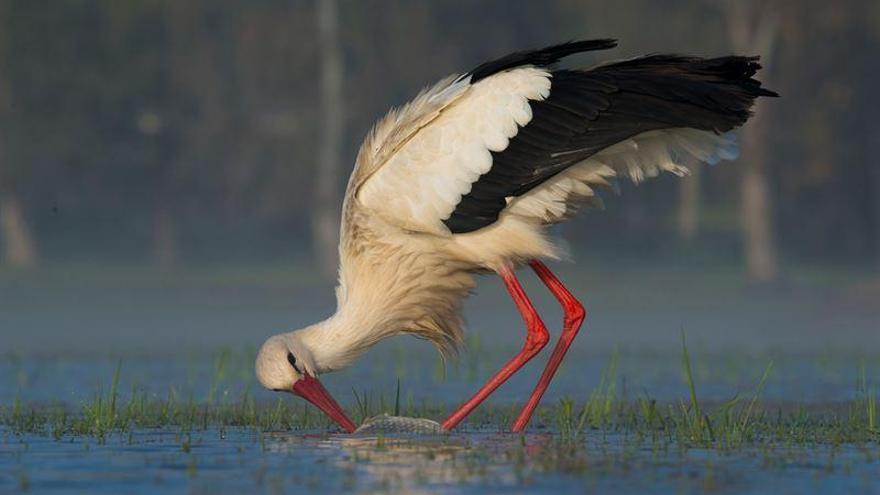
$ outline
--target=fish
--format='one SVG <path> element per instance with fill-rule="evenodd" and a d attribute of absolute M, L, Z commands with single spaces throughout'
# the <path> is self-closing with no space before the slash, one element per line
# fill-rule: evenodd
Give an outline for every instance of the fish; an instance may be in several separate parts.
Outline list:
<path fill-rule="evenodd" d="M 391 434 L 420 434 L 435 435 L 449 433 L 438 422 L 425 418 L 394 416 L 386 414 L 382 414 L 368 418 L 355 430 L 354 435 Z"/>

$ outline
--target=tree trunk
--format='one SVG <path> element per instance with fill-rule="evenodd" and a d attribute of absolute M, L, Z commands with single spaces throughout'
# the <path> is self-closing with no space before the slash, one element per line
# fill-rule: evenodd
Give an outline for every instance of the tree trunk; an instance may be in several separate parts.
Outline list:
<path fill-rule="evenodd" d="M 750 282 L 764 285 L 778 282 L 781 275 L 777 244 L 774 232 L 770 182 L 767 171 L 768 148 L 767 137 L 768 133 L 767 116 L 762 114 L 759 101 L 754 117 L 745 125 L 741 134 L 742 157 L 739 161 L 742 169 L 742 180 L 740 194 L 740 210 L 747 275 Z M 767 81 L 774 43 L 778 28 L 776 6 L 769 2 L 754 0 L 729 0 L 726 4 L 730 38 L 735 51 L 745 55 L 761 55 L 764 69 L 759 76 L 767 86 L 771 86 Z"/>
<path fill-rule="evenodd" d="M 318 0 L 316 12 L 321 54 L 320 81 L 320 92 L 322 116 L 320 142 L 318 152 L 314 201 L 312 208 L 312 229 L 313 253 L 323 274 L 333 278 L 337 269 L 337 249 L 339 230 L 339 206 L 338 187 L 340 172 L 340 152 L 342 144 L 343 123 L 342 94 L 342 57 L 339 39 L 338 12 L 336 0 Z"/>
<path fill-rule="evenodd" d="M 0 196 L 0 238 L 3 242 L 5 262 L 14 267 L 21 268 L 30 268 L 36 264 L 37 257 L 30 230 L 24 218 L 18 198 L 14 194 L 8 193 Z"/>
<path fill-rule="evenodd" d="M 691 169 L 691 174 L 687 177 L 682 178 L 679 184 L 679 197 L 677 223 L 678 231 L 680 240 L 688 243 L 693 241 L 698 232 L 701 200 L 701 178 L 702 164 L 692 164 Z"/>
<path fill-rule="evenodd" d="M 757 114 L 743 132 L 743 148 L 741 196 L 741 220 L 743 229 L 748 278 L 752 283 L 769 284 L 778 281 L 780 273 L 776 239 L 774 233 L 769 182 L 766 167 L 767 158 L 766 119 Z"/>
<path fill-rule="evenodd" d="M 34 266 L 37 260 L 37 255 L 30 229 L 25 219 L 20 201 L 10 183 L 14 183 L 12 171 L 9 163 L 11 154 L 7 148 L 9 144 L 5 132 L 0 137 L 0 209 L 0 245 L 4 262 L 14 267 L 27 268 Z M 5 131 L 14 120 L 12 113 L 13 86 L 9 74 L 12 64 L 9 31 L 13 21 L 10 2 L 1 2 L 0 7 L 0 127 Z"/>

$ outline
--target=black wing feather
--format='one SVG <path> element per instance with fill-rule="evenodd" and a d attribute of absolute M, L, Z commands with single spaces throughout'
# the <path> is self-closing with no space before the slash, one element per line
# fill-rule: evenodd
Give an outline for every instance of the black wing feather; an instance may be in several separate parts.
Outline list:
<path fill-rule="evenodd" d="M 499 72 L 520 66 L 529 65 L 544 67 L 554 64 L 564 57 L 581 52 L 609 49 L 617 46 L 617 41 L 613 39 L 598 39 L 567 42 L 541 49 L 516 52 L 495 60 L 484 63 L 469 72 L 465 76 L 471 76 L 471 84 Z"/>
<path fill-rule="evenodd" d="M 752 77 L 760 68 L 757 57 L 732 56 L 709 59 L 671 55 L 653 55 L 598 66 L 590 70 L 553 70 L 549 97 L 542 101 L 531 101 L 533 119 L 515 135 L 504 150 L 492 153 L 492 168 L 475 182 L 445 223 L 452 233 L 470 233 L 494 223 L 507 204 L 506 198 L 522 195 L 567 168 L 614 144 L 646 131 L 682 127 L 723 133 L 742 124 L 749 118 L 754 101 L 758 96 L 778 96 Z M 516 53 L 478 67 L 469 73 L 475 81 L 501 71 L 524 65 L 547 66 L 569 54 L 590 49 L 610 48 L 616 44 L 611 39 L 561 44 L 542 50 Z"/>

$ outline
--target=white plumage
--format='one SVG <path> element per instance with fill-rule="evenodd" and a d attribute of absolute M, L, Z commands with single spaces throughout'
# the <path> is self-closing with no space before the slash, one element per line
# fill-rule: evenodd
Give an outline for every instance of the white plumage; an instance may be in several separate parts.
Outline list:
<path fill-rule="evenodd" d="M 450 233 L 441 221 L 448 218 L 463 195 L 469 192 L 473 183 L 490 170 L 492 163 L 491 151 L 503 151 L 519 128 L 526 125 L 532 118 L 529 100 L 541 100 L 549 94 L 550 76 L 547 71 L 534 68 L 522 68 L 498 74 L 472 85 L 468 83 L 469 77 L 452 83 L 449 88 L 433 88 L 427 96 L 434 101 L 440 101 L 433 95 L 456 94 L 457 98 L 451 99 L 439 110 L 429 109 L 436 116 L 417 130 L 383 163 L 376 165 L 378 170 L 348 194 L 354 196 L 359 204 L 400 227 L 410 230 L 442 235 Z M 463 84 L 467 85 L 463 95 L 449 90 Z M 376 143 L 380 150 L 386 148 L 387 143 Z M 426 118 L 412 117 L 416 122 L 425 122 Z M 377 130 L 376 135 L 388 134 Z"/>

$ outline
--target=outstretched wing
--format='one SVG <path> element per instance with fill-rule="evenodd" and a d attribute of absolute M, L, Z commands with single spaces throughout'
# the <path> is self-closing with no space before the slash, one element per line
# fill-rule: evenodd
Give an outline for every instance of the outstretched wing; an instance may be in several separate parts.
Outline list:
<path fill-rule="evenodd" d="M 602 65 L 589 70 L 551 70 L 546 67 L 572 52 L 614 46 L 612 41 L 601 40 L 560 45 L 532 52 L 520 52 L 480 66 L 450 85 L 467 83 L 456 98 L 417 129 L 404 133 L 407 137 L 378 166 L 374 160 L 372 174 L 360 184 L 355 193 L 362 205 L 402 228 L 438 234 L 468 233 L 493 224 L 508 206 L 520 214 L 551 222 L 558 218 L 547 209 L 570 195 L 589 196 L 591 184 L 602 184 L 606 177 L 625 173 L 637 179 L 660 170 L 681 171 L 673 156 L 684 152 L 709 161 L 728 156 L 726 140 L 715 136 L 744 123 L 756 96 L 773 95 L 751 77 L 759 68 L 755 58 L 729 57 L 710 59 L 664 55 L 649 56 Z"/>

